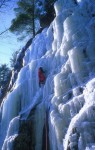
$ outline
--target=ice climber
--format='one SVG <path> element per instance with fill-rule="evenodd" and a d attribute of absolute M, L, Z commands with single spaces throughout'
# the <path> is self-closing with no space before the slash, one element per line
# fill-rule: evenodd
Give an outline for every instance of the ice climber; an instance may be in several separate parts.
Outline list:
<path fill-rule="evenodd" d="M 45 83 L 46 78 L 44 73 L 46 72 L 44 72 L 42 67 L 40 67 L 38 71 L 39 84 L 39 86 L 40 88 L 42 84 L 46 84 Z"/>

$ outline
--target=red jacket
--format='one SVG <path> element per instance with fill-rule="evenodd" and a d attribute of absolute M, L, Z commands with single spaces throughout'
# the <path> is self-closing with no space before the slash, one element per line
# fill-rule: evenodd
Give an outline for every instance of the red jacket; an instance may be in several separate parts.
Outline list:
<path fill-rule="evenodd" d="M 38 73 L 39 81 L 40 82 L 45 82 L 46 78 L 43 72 L 39 69 Z"/>

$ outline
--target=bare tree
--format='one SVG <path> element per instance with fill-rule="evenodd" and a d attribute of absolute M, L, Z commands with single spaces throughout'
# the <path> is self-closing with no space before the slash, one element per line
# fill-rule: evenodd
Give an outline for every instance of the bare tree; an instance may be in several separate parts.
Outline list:
<path fill-rule="evenodd" d="M 2 12 L 5 13 L 5 9 L 7 7 L 9 3 L 10 2 L 14 2 L 16 0 L 0 0 L 0 13 L 2 13 Z M 9 30 L 9 28 L 6 29 L 0 33 L 0 36 Z M 4 12 L 3 12 L 3 11 L 4 11 Z"/>
<path fill-rule="evenodd" d="M 0 0 L 0 9 L 4 7 L 5 5 L 6 7 L 7 2 L 12 1 L 10 0 Z"/>
<path fill-rule="evenodd" d="M 6 0 L 0 0 L 0 7 L 1 9 L 4 5 Z"/>

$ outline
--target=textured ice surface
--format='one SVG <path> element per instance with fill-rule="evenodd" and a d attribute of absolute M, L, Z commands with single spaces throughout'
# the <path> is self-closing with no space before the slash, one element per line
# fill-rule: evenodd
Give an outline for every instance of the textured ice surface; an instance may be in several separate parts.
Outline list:
<path fill-rule="evenodd" d="M 46 111 L 48 112 L 49 138 L 50 150 L 72 150 L 76 149 L 81 150 L 95 150 L 95 77 L 95 23 L 95 2 L 92 0 L 58 0 L 55 4 L 56 17 L 49 27 L 43 30 L 42 33 L 38 34 L 33 41 L 31 47 L 27 50 L 23 61 L 24 65 L 19 74 L 13 91 L 9 93 L 2 103 L 0 113 L 1 118 L 0 131 L 0 136 L 1 146 L 3 143 L 3 147 L 6 147 L 6 145 L 12 146 L 8 139 L 12 139 L 19 132 L 15 132 L 16 129 L 14 125 L 10 129 L 10 124 L 18 122 L 15 117 L 19 116 L 26 120 L 32 110 L 32 109 L 36 109 L 34 118 L 35 122 L 35 129 L 36 133 L 35 138 L 35 150 L 42 150 L 42 140 L 43 128 L 46 115 Z M 38 68 L 42 66 L 45 71 L 46 79 L 45 85 L 40 88 L 39 86 L 38 73 Z M 5 138 L 7 134 L 7 138 Z"/>

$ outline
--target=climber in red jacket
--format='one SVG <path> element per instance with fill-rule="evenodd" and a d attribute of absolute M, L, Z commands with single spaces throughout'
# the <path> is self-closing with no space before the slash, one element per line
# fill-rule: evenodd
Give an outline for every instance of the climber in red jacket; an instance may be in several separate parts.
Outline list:
<path fill-rule="evenodd" d="M 46 72 L 44 72 L 42 67 L 40 67 L 38 71 L 39 84 L 40 88 L 41 86 L 41 84 L 45 84 L 45 82 L 46 78 L 44 73 Z"/>

